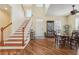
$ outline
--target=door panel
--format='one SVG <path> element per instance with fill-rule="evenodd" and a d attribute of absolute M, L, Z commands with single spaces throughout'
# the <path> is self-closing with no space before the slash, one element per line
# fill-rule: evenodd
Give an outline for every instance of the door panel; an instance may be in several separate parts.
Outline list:
<path fill-rule="evenodd" d="M 35 32 L 35 36 L 40 37 L 44 37 L 44 28 L 43 23 L 43 19 L 37 19 L 36 22 L 36 26 L 35 24 L 36 29 Z"/>

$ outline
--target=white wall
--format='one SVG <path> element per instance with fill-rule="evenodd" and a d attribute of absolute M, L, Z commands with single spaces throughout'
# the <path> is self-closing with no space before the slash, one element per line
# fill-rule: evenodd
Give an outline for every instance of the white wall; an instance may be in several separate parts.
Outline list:
<path fill-rule="evenodd" d="M 37 18 L 35 22 L 36 22 L 35 25 L 36 23 L 35 28 L 36 26 L 35 30 L 35 34 L 36 38 L 41 38 L 39 37 L 44 38 L 44 20 L 41 18 Z"/>
<path fill-rule="evenodd" d="M 25 19 L 23 10 L 21 6 L 22 5 L 17 5 L 19 4 L 15 5 L 9 5 L 12 7 L 11 12 L 12 25 L 12 32 L 13 32 L 18 29 L 18 28 L 22 23 Z"/>

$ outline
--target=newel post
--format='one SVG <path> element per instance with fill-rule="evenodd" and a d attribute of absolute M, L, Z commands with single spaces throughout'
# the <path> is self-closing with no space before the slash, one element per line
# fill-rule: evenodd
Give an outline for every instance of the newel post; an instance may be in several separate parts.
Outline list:
<path fill-rule="evenodd" d="M 4 28 L 2 26 L 1 29 L 1 44 L 4 44 L 4 41 L 3 34 L 4 36 L 3 32 Z"/>
<path fill-rule="evenodd" d="M 24 46 L 24 26 L 22 29 L 23 35 L 22 46 Z"/>

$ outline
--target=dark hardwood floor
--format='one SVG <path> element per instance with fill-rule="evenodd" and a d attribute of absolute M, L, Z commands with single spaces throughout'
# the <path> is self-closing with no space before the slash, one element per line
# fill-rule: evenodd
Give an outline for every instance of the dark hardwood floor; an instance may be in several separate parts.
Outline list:
<path fill-rule="evenodd" d="M 0 50 L 0 54 L 3 55 L 76 55 L 77 53 L 77 52 L 68 48 L 57 48 L 55 47 L 55 43 L 54 38 L 47 38 L 45 39 L 39 39 L 31 40 L 28 45 L 27 45 L 25 49 L 21 50 L 15 50 L 17 49 L 13 50 Z"/>

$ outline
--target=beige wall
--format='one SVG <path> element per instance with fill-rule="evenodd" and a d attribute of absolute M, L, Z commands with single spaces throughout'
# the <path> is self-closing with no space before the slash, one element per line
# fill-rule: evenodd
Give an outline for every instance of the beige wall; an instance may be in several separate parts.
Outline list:
<path fill-rule="evenodd" d="M 48 10 L 45 7 L 36 7 L 35 5 L 30 5 L 28 4 L 28 5 L 24 5 L 25 8 L 23 9 L 28 10 L 28 9 L 32 9 L 32 12 L 33 12 L 32 23 L 33 24 L 32 27 L 35 32 L 36 19 L 38 19 L 38 18 L 42 18 L 44 21 L 43 21 L 43 25 L 44 25 L 44 32 L 46 32 L 46 28 L 47 26 L 46 26 L 46 21 L 48 21 L 48 20 L 52 20 L 52 21 L 61 20 L 62 21 L 62 34 L 64 30 L 64 28 L 63 29 L 64 25 L 66 25 L 69 24 L 70 25 L 70 34 L 72 32 L 72 30 L 74 30 L 75 29 L 75 20 L 74 19 L 76 18 L 73 16 L 70 15 L 70 16 L 46 16 L 46 11 Z M 12 14 L 13 29 L 15 30 L 15 27 L 17 30 L 18 26 L 22 23 L 23 20 L 24 20 L 24 15 L 23 15 L 23 11 L 20 5 L 13 5 L 13 10 L 12 13 L 14 13 Z M 18 10 L 18 9 L 20 9 Z M 18 18 L 18 17 L 20 17 Z M 23 19 L 23 20 L 22 20 Z M 18 22 L 19 22 L 19 23 Z M 18 23 L 18 24 L 17 23 Z M 17 26 L 16 25 L 17 25 Z"/>
<path fill-rule="evenodd" d="M 6 26 L 9 22 L 10 24 L 11 19 L 10 21 L 10 16 L 9 16 L 4 12 L 0 10 L 0 28 Z"/>
<path fill-rule="evenodd" d="M 44 19 L 45 17 L 44 8 L 40 7 L 36 7 L 34 6 L 32 10 L 33 11 L 33 15 L 32 19 L 33 21 L 33 25 L 32 26 L 34 27 L 32 27 L 35 32 L 35 29 L 36 19 L 40 18 Z"/>
<path fill-rule="evenodd" d="M 62 27 L 61 30 L 63 34 L 64 28 L 63 29 L 64 25 L 66 25 L 67 20 L 66 22 L 66 16 L 46 16 L 46 20 L 45 18 L 46 21 L 51 20 L 55 22 L 56 21 L 60 20 L 62 24 L 61 27 Z M 44 26 L 46 27 L 48 26 Z M 46 32 L 46 28 L 45 29 Z M 46 24 L 46 23 L 45 22 L 45 24 Z"/>
<path fill-rule="evenodd" d="M 35 7 L 35 4 L 34 6 L 30 5 L 31 6 L 24 6 L 26 7 L 25 10 L 30 9 L 32 9 L 33 13 L 32 20 L 32 27 L 35 32 L 36 27 L 35 29 L 36 21 L 36 19 L 41 18 L 45 21 L 43 21 L 44 28 L 44 32 L 46 32 L 46 27 L 47 29 L 46 22 L 49 20 L 56 21 L 57 20 L 61 20 L 62 22 L 62 34 L 64 30 L 63 27 L 65 24 L 69 24 L 70 26 L 70 34 L 75 28 L 75 17 L 70 15 L 71 16 L 46 16 L 46 11 L 45 7 Z M 0 28 L 5 26 L 11 22 L 11 20 L 9 19 L 12 19 L 12 21 L 13 25 L 12 23 L 13 32 L 18 28 L 25 19 L 21 5 L 11 5 L 12 6 L 12 10 L 11 14 L 12 12 L 11 18 L 10 17 L 10 15 L 9 15 L 4 12 L 0 10 Z M 8 28 L 7 32 L 9 32 L 10 28 Z M 1 36 L 0 35 L 0 37 L 1 37 Z"/>
<path fill-rule="evenodd" d="M 62 35 L 64 31 L 64 25 L 69 25 L 70 27 L 69 33 L 71 34 L 72 31 L 75 30 L 75 16 L 70 15 L 68 16 L 46 16 L 45 12 L 45 8 L 43 7 L 44 8 L 40 7 L 33 7 L 33 18 L 32 16 L 33 23 L 32 27 L 35 32 L 36 19 L 38 18 L 42 18 L 44 21 L 43 22 L 44 28 L 44 32 L 46 32 L 46 26 L 47 28 L 46 23 L 46 21 L 51 20 L 53 21 L 60 20 L 62 21 Z"/>
<path fill-rule="evenodd" d="M 75 16 L 74 15 L 71 15 L 67 16 L 67 22 L 70 27 L 70 35 L 74 29 L 75 31 Z"/>
<path fill-rule="evenodd" d="M 0 11 L 0 30 L 1 28 L 1 27 L 5 27 L 7 25 L 11 22 L 10 16 L 5 12 L 1 10 Z M 11 29 L 11 27 L 9 27 L 5 29 L 4 32 L 4 36 L 5 34 L 4 38 L 6 39 L 7 38 L 7 34 L 9 34 Z M 0 41 L 1 39 L 1 30 L 0 32 Z"/>
<path fill-rule="evenodd" d="M 47 28 L 46 30 L 47 25 L 46 27 L 46 22 L 49 20 L 55 21 L 56 20 L 62 20 L 62 31 L 64 31 L 63 26 L 66 24 L 67 20 L 66 22 L 67 17 L 65 16 L 46 16 L 45 12 L 45 8 L 43 7 L 34 7 L 33 10 L 33 18 L 32 16 L 33 23 L 32 27 L 35 32 L 36 19 L 38 18 L 42 18 L 44 20 L 43 22 L 44 28 L 44 32 L 46 32 Z"/>

